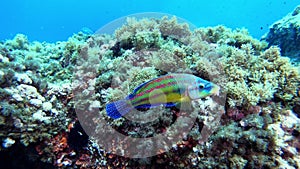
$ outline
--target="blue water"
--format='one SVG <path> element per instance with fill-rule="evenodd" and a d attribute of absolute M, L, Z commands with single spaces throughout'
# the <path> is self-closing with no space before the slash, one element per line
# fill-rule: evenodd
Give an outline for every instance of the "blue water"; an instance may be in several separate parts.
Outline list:
<path fill-rule="evenodd" d="M 222 24 L 231 28 L 237 28 L 244 27 L 248 29 L 251 35 L 259 39 L 263 34 L 267 32 L 269 26 L 274 22 L 280 19 L 295 8 L 299 4 L 299 0 L 226 0 L 211 0 L 207 1 L 201 0 L 109 0 L 105 1 L 99 0 L 87 0 L 83 1 L 77 0 L 2 0 L 0 4 L 1 27 L 0 28 L 0 40 L 11 39 L 16 33 L 22 33 L 28 36 L 29 40 L 34 40 L 52 42 L 60 40 L 65 40 L 73 34 L 79 31 L 84 27 L 87 27 L 94 31 L 97 30 L 109 22 L 120 17 L 135 13 L 148 12 L 161 12 L 176 15 L 189 21 L 199 27 L 212 26 Z"/>

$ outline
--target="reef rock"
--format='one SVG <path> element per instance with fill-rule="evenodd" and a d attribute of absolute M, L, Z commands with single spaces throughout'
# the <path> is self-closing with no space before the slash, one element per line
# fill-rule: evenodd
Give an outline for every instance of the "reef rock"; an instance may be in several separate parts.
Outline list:
<path fill-rule="evenodd" d="M 297 6 L 294 11 L 290 13 L 286 16 L 280 20 L 276 22 L 271 26 L 269 31 L 262 39 L 267 41 L 269 44 L 269 46 L 278 45 L 281 49 L 281 54 L 285 56 L 287 56 L 299 62 L 300 58 L 300 6 Z"/>

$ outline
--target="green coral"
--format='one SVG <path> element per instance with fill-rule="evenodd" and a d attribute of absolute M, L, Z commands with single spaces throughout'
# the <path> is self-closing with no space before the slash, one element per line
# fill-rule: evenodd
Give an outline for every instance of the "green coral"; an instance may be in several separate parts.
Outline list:
<path fill-rule="evenodd" d="M 0 89 L 1 97 L 0 108 L 1 112 L 0 116 L 2 121 L 1 126 L 0 140 L 3 141 L 8 137 L 21 143 L 26 146 L 32 143 L 36 143 L 46 138 L 49 138 L 58 133 L 67 129 L 67 126 L 70 121 L 70 114 L 66 113 L 68 109 L 66 99 L 71 91 L 64 91 L 63 87 L 72 77 L 71 67 L 63 67 L 60 61 L 63 56 L 58 57 L 54 56 L 67 50 L 71 52 L 77 52 L 65 47 L 66 42 L 54 44 L 34 42 L 30 43 L 25 35 L 18 34 L 13 40 L 9 40 L 4 43 L 0 44 L 1 53 L 0 70 L 1 75 L 0 84 Z M 83 35 L 77 35 L 69 39 L 70 43 L 73 41 L 80 42 L 78 39 L 84 40 Z M 49 82 L 57 83 L 58 82 L 64 82 L 56 91 Z M 79 43 L 75 46 L 79 49 Z"/>
<path fill-rule="evenodd" d="M 8 49 L 17 50 L 27 50 L 29 46 L 29 42 L 27 36 L 26 36 L 22 34 L 17 34 L 14 38 L 13 40 L 7 40 L 5 44 L 6 45 Z"/>
<path fill-rule="evenodd" d="M 186 41 L 186 38 L 191 35 L 188 24 L 179 24 L 176 18 L 174 17 L 170 19 L 167 17 L 163 17 L 160 19 L 156 19 L 152 18 L 151 20 L 147 19 L 137 20 L 134 18 L 128 18 L 126 23 L 120 28 L 115 31 L 115 35 L 117 39 L 121 44 L 121 47 L 125 48 L 134 47 L 137 49 L 135 50 L 154 48 L 159 48 L 165 39 L 168 38 L 178 39 L 182 41 Z"/>
<path fill-rule="evenodd" d="M 245 159 L 237 155 L 235 155 L 229 159 L 231 163 L 230 164 L 230 168 L 232 168 L 243 169 L 246 165 L 248 161 Z"/>
<path fill-rule="evenodd" d="M 158 47 L 161 36 L 161 34 L 155 21 L 149 22 L 147 18 L 139 22 L 134 18 L 128 18 L 127 21 L 126 25 L 116 30 L 115 35 L 118 40 L 123 48 L 127 48 L 131 46 L 135 46 L 138 49 L 148 48 L 153 46 L 154 47 Z"/>
<path fill-rule="evenodd" d="M 202 37 L 202 40 L 211 43 L 215 43 L 221 45 L 226 45 L 238 48 L 242 48 L 242 45 L 249 44 L 254 51 L 257 52 L 261 51 L 267 47 L 267 43 L 264 41 L 260 41 L 256 39 L 253 38 L 246 29 L 237 29 L 232 31 L 230 28 L 227 28 L 223 26 L 215 26 L 217 27 L 200 28 L 200 29 L 196 31 L 198 35 L 198 36 Z"/>
<path fill-rule="evenodd" d="M 293 98 L 297 97 L 297 92 L 300 77 L 297 68 L 292 65 L 288 58 L 280 56 L 279 48 L 275 47 L 272 47 L 263 52 L 258 56 L 251 53 L 251 46 L 243 45 L 241 49 L 229 46 L 222 46 L 219 48 L 223 55 L 222 59 L 224 66 L 225 72 L 228 78 L 228 82 L 226 86 L 228 93 L 228 102 L 231 107 L 237 106 L 250 105 L 255 105 L 261 102 L 265 102 L 275 97 L 279 98 L 285 102 L 292 101 Z"/>

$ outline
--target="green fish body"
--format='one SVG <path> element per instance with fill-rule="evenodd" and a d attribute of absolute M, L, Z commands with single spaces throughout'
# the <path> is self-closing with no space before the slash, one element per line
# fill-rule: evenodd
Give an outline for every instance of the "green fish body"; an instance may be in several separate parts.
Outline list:
<path fill-rule="evenodd" d="M 140 85 L 130 94 L 124 99 L 113 102 L 106 105 L 106 111 L 108 116 L 115 119 L 119 118 L 123 116 L 134 109 L 145 108 L 150 108 L 162 105 L 169 107 L 175 106 L 180 103 L 185 103 L 194 100 L 206 97 L 214 94 L 218 94 L 219 90 L 219 86 L 216 85 L 211 82 L 205 80 L 193 75 L 189 74 L 166 74 L 168 75 L 161 76 L 148 81 Z"/>

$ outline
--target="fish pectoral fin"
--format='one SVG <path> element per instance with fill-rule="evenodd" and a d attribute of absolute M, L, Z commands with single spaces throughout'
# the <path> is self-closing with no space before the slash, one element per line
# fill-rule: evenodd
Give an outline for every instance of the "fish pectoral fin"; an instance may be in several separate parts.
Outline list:
<path fill-rule="evenodd" d="M 182 103 L 190 103 L 191 101 L 192 100 L 188 97 L 182 97 L 179 102 Z"/>
<path fill-rule="evenodd" d="M 193 110 L 193 107 L 190 101 L 185 101 L 187 100 L 180 102 L 176 104 L 176 108 L 182 111 L 188 111 L 189 112 Z"/>

